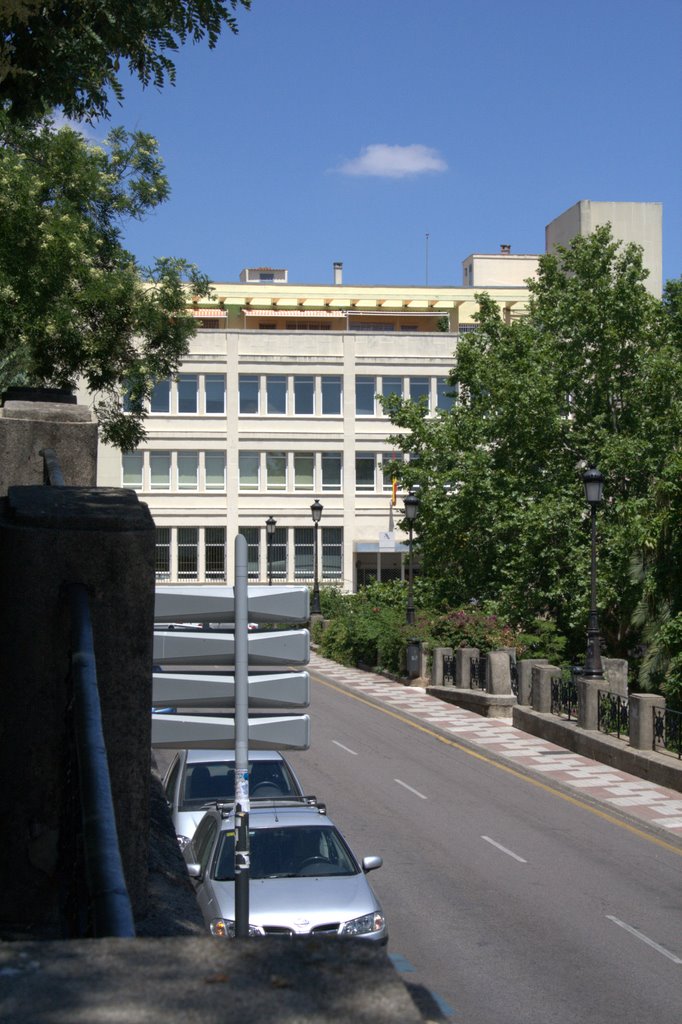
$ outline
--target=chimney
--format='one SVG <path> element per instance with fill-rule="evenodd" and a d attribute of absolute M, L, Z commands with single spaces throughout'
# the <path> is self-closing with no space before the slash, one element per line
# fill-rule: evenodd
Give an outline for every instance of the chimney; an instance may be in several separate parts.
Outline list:
<path fill-rule="evenodd" d="M 334 285 L 342 285 L 342 280 L 343 262 L 333 262 L 333 273 Z"/>
<path fill-rule="evenodd" d="M 509 255 L 511 252 L 511 245 L 509 244 L 501 244 L 500 247 L 500 253 L 504 255 Z"/>

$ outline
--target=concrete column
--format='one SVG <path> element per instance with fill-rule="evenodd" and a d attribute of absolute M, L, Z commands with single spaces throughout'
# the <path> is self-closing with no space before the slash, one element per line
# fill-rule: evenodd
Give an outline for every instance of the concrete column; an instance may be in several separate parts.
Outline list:
<path fill-rule="evenodd" d="M 551 682 L 560 672 L 560 668 L 544 663 L 537 663 L 532 666 L 531 674 L 532 682 L 532 709 L 541 713 L 551 713 Z"/>
<path fill-rule="evenodd" d="M 50 389 L 28 389 L 18 388 L 7 391 L 0 413 L 0 496 L 4 496 L 12 485 L 41 485 L 44 480 L 44 463 L 40 451 L 46 448 L 55 449 L 66 485 L 94 486 L 96 482 L 97 462 L 97 423 L 88 407 L 76 404 L 76 399 L 65 393 Z"/>
<path fill-rule="evenodd" d="M 651 751 L 654 747 L 654 726 L 653 721 L 654 709 L 665 709 L 666 703 L 664 696 L 646 693 L 629 695 L 629 745 L 635 749 Z"/>
<path fill-rule="evenodd" d="M 74 858 L 72 833 L 60 827 L 73 786 L 73 762 L 67 755 L 67 705 L 69 698 L 70 612 L 63 585 L 73 582 L 83 583 L 89 591 L 102 716 L 124 872 L 136 916 L 144 912 L 147 895 L 149 813 L 151 673 L 154 596 L 154 524 L 148 509 L 131 490 L 41 486 L 10 487 L 8 497 L 0 500 L 0 670 L 3 709 L 0 742 L 0 778 L 5 779 L 3 807 L 6 822 L 0 852 L 0 918 L 6 922 L 34 921 L 43 926 L 56 922 L 58 898 L 57 884 Z"/>
<path fill-rule="evenodd" d="M 543 665 L 548 664 L 548 659 L 522 659 L 516 663 L 518 684 L 518 690 L 517 703 L 520 705 L 532 705 L 532 670 L 534 665 Z"/>
<path fill-rule="evenodd" d="M 456 650 L 456 662 L 455 685 L 461 688 L 471 688 L 471 662 L 479 657 L 479 649 L 467 647 L 461 647 Z"/>
<path fill-rule="evenodd" d="M 510 658 L 509 652 L 505 650 L 501 650 L 488 653 L 488 663 L 487 690 L 489 694 L 506 695 L 511 694 L 511 681 Z"/>
<path fill-rule="evenodd" d="M 450 686 L 454 685 L 451 679 L 445 682 L 444 671 L 444 657 L 452 657 L 453 653 L 453 649 L 448 647 L 438 647 L 433 649 L 432 655 L 431 686 Z"/>
<path fill-rule="evenodd" d="M 607 685 L 603 688 L 622 697 L 628 697 L 628 661 L 625 659 L 618 659 L 602 658 L 603 673 L 605 677 Z"/>
<path fill-rule="evenodd" d="M 598 731 L 598 711 L 599 707 L 598 692 L 608 690 L 606 678 L 598 679 L 578 675 L 576 679 L 576 684 L 578 700 L 578 712 L 577 725 L 584 730 Z"/>

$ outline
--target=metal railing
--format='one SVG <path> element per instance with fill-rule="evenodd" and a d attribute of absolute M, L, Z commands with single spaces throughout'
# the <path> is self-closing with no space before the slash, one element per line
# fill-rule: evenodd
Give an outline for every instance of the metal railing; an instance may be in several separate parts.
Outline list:
<path fill-rule="evenodd" d="M 447 685 L 455 685 L 456 665 L 456 657 L 454 655 L 445 655 L 443 658 L 443 682 Z"/>
<path fill-rule="evenodd" d="M 570 677 L 556 676 L 551 679 L 551 713 L 560 717 L 564 717 L 569 721 L 578 719 L 578 694 L 574 676 L 571 673 Z"/>
<path fill-rule="evenodd" d="M 487 657 L 483 655 L 477 658 L 472 658 L 470 662 L 470 688 L 487 691 Z"/>
<path fill-rule="evenodd" d="M 597 705 L 597 726 L 599 731 L 608 734 L 615 734 L 617 738 L 629 736 L 629 703 L 628 698 L 610 691 L 599 691 Z"/>
<path fill-rule="evenodd" d="M 682 760 L 682 713 L 671 709 L 663 708 L 653 708 L 653 749 L 671 754 Z"/>
<path fill-rule="evenodd" d="M 71 649 L 68 681 L 69 700 L 67 708 L 67 773 L 66 814 L 61 826 L 66 835 L 61 848 L 75 849 L 75 856 L 70 858 L 70 879 L 62 898 L 64 926 L 69 937 L 134 937 L 135 931 L 132 910 L 123 872 L 102 723 L 89 599 L 85 585 L 72 583 L 66 586 L 71 615 Z M 64 480 L 55 451 L 46 449 L 41 452 L 44 460 L 45 483 L 52 486 L 64 486 Z"/>
<path fill-rule="evenodd" d="M 512 694 L 518 699 L 519 691 L 519 683 L 517 665 L 515 660 L 510 654 L 510 677 Z"/>

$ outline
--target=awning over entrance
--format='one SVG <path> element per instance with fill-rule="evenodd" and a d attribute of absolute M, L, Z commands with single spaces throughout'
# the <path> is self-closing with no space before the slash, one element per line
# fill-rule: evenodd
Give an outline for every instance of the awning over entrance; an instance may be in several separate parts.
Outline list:
<path fill-rule="evenodd" d="M 395 552 L 381 551 L 378 541 L 372 542 L 356 542 L 355 547 L 355 551 L 358 553 L 374 553 L 391 554 Z M 400 553 L 407 553 L 409 549 L 407 544 L 396 542 L 394 551 Z"/>
<path fill-rule="evenodd" d="M 342 311 L 323 311 L 292 309 L 283 308 L 269 309 L 256 309 L 246 308 L 242 310 L 245 317 L 275 317 L 291 319 L 302 318 L 311 318 L 315 319 L 332 318 L 343 318 L 346 314 Z"/>
<path fill-rule="evenodd" d="M 224 318 L 227 314 L 224 309 L 216 308 L 193 308 L 189 310 L 190 314 L 196 318 Z"/>

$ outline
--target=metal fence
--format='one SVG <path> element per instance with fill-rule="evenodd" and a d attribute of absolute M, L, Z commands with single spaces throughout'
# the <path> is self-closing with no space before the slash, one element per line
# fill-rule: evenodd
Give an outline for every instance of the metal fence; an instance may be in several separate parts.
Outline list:
<path fill-rule="evenodd" d="M 65 867 L 61 900 L 64 931 L 68 937 L 133 937 L 135 933 L 132 910 L 123 872 L 102 723 L 89 599 L 86 587 L 74 582 L 66 588 L 71 612 L 71 652 L 68 678 L 66 796 L 62 824 L 62 861 Z M 45 483 L 52 486 L 63 486 L 65 482 L 54 450 L 42 450 Z"/>
<path fill-rule="evenodd" d="M 472 658 L 470 662 L 470 685 L 472 689 L 477 689 L 487 691 L 487 673 L 488 661 L 486 656 L 482 655 L 477 658 Z"/>
<path fill-rule="evenodd" d="M 578 719 L 578 694 L 574 676 L 572 673 L 569 677 L 559 676 L 553 677 L 551 681 L 551 713 L 564 718 L 569 721 Z"/>
<path fill-rule="evenodd" d="M 443 658 L 443 683 L 446 685 L 455 685 L 456 667 L 456 657 L 454 655 L 445 655 Z"/>
<path fill-rule="evenodd" d="M 599 731 L 609 734 L 615 734 L 617 738 L 629 736 L 629 703 L 628 698 L 612 692 L 598 690 L 598 717 L 597 726 Z"/>
<path fill-rule="evenodd" d="M 682 760 L 682 713 L 671 709 L 663 708 L 653 708 L 653 730 L 654 734 L 653 749 L 658 751 L 672 754 Z"/>

